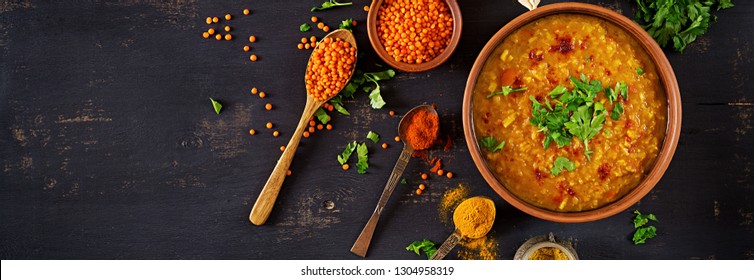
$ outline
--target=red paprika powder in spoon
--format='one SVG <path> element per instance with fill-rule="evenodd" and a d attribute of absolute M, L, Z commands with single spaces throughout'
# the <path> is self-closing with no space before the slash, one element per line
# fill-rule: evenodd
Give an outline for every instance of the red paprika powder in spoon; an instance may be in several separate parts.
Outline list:
<path fill-rule="evenodd" d="M 412 115 L 406 132 L 406 142 L 415 150 L 423 150 L 431 147 L 434 143 L 438 133 L 439 127 L 439 118 L 437 114 L 433 114 L 425 110 L 421 110 Z"/>

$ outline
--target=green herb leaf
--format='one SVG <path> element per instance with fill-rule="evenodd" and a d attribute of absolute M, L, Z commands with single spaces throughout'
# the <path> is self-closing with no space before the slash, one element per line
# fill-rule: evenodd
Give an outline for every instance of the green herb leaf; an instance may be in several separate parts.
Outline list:
<path fill-rule="evenodd" d="M 354 141 L 348 144 L 347 144 L 342 153 L 342 154 L 337 156 L 338 162 L 342 165 L 344 165 L 348 160 L 353 152 L 357 147 L 357 143 L 358 142 Z"/>
<path fill-rule="evenodd" d="M 407 185 L 407 180 L 404 178 L 402 178 L 400 182 L 400 183 L 405 185 L 406 183 Z"/>
<path fill-rule="evenodd" d="M 638 228 L 647 224 L 650 220 L 652 221 L 659 222 L 654 214 L 643 214 L 636 210 L 633 213 L 637 215 L 636 216 L 633 221 L 635 228 Z"/>
<path fill-rule="evenodd" d="M 706 32 L 712 22 L 716 21 L 716 17 L 710 13 L 711 8 L 717 2 L 717 10 L 731 8 L 733 5 L 730 0 L 709 1 L 689 0 L 663 1 L 647 0 L 636 0 L 638 7 L 635 18 L 640 24 L 657 42 L 662 47 L 667 47 L 671 41 L 674 49 L 679 52 L 683 52 L 687 45 Z"/>
<path fill-rule="evenodd" d="M 428 259 L 431 259 L 434 254 L 436 253 L 437 249 L 435 243 L 427 239 L 425 239 L 421 241 L 415 241 L 413 242 L 408 246 L 406 248 L 407 251 L 411 251 L 417 254 L 417 255 L 421 255 L 420 251 L 425 253 L 426 254 Z"/>
<path fill-rule="evenodd" d="M 575 164 L 565 157 L 559 157 L 554 161 L 554 165 L 551 169 L 551 174 L 558 176 L 562 171 L 564 169 L 571 171 L 575 170 Z"/>
<path fill-rule="evenodd" d="M 499 95 L 507 96 L 511 93 L 514 92 L 518 92 L 527 90 L 527 88 L 525 87 L 514 89 L 510 86 L 503 86 L 500 91 L 496 92 L 493 92 L 486 96 L 486 98 L 490 98 L 494 96 Z"/>
<path fill-rule="evenodd" d="M 623 82 L 620 82 L 616 84 L 616 86 L 615 91 L 620 93 L 624 100 L 628 100 L 628 84 L 627 84 Z"/>
<path fill-rule="evenodd" d="M 483 137 L 480 141 L 481 146 L 491 152 L 495 152 L 501 150 L 505 145 L 505 141 L 500 141 L 498 144 L 498 142 L 495 138 L 491 136 Z"/>
<path fill-rule="evenodd" d="M 396 72 L 392 69 L 388 69 L 380 72 L 376 72 L 364 73 L 363 75 L 366 79 L 374 81 L 377 81 L 388 80 L 395 76 Z"/>
<path fill-rule="evenodd" d="M 652 238 L 656 236 L 656 228 L 653 226 L 650 226 L 646 227 L 638 228 L 634 234 L 632 239 L 635 245 L 636 244 L 643 244 L 647 241 L 645 240 Z"/>
<path fill-rule="evenodd" d="M 366 173 L 366 169 L 369 167 L 368 162 L 368 150 L 366 144 L 362 143 L 357 146 L 356 150 L 358 158 L 358 161 L 356 165 L 358 169 L 358 173 L 360 174 L 364 174 Z"/>
<path fill-rule="evenodd" d="M 220 112 L 222 108 L 222 104 L 215 100 L 211 98 L 209 98 L 211 101 L 214 109 L 216 113 L 216 114 L 220 114 Z"/>
<path fill-rule="evenodd" d="M 351 115 L 343 105 L 342 101 L 343 95 L 336 95 L 336 96 L 332 98 L 329 102 L 338 112 L 344 115 Z"/>
<path fill-rule="evenodd" d="M 311 26 L 307 23 L 303 23 L 305 24 L 300 25 L 300 31 L 303 32 L 309 31 L 311 28 Z"/>
<path fill-rule="evenodd" d="M 352 25 L 353 19 L 351 18 L 344 20 L 340 23 L 339 28 L 341 29 L 345 29 L 350 31 L 354 31 L 352 29 Z"/>
<path fill-rule="evenodd" d="M 380 92 L 380 88 L 378 84 L 370 93 L 369 96 L 371 107 L 374 109 L 381 109 L 386 103 L 382 97 Z"/>
<path fill-rule="evenodd" d="M 644 70 L 642 68 L 638 67 L 637 66 L 636 72 L 638 75 L 642 75 L 644 74 Z"/>
<path fill-rule="evenodd" d="M 366 137 L 371 140 L 375 143 L 379 142 L 380 137 L 379 134 L 376 133 L 372 131 L 369 131 Z"/>
<path fill-rule="evenodd" d="M 336 7 L 352 5 L 352 2 L 348 2 L 340 3 L 334 0 L 329 0 L 325 2 L 319 7 L 314 6 L 311 10 L 312 12 L 322 10 L 324 10 Z"/>
<path fill-rule="evenodd" d="M 611 114 L 611 118 L 616 121 L 619 120 L 620 116 L 624 111 L 624 110 L 623 106 L 621 102 L 617 102 L 614 106 Z"/>
<path fill-rule="evenodd" d="M 330 120 L 330 116 L 327 113 L 323 108 L 318 108 L 315 112 L 314 114 L 319 121 L 323 124 L 327 124 Z"/>

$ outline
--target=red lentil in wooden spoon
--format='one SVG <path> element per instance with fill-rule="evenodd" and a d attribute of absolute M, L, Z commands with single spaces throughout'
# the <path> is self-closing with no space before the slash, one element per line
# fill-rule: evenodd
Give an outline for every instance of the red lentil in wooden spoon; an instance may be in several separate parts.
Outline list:
<path fill-rule="evenodd" d="M 357 45 L 353 35 L 349 30 L 339 29 L 328 34 L 320 41 L 312 52 L 307 67 L 305 78 L 307 93 L 307 101 L 299 123 L 289 142 L 277 163 L 254 205 L 249 217 L 250 221 L 257 226 L 265 223 L 272 209 L 304 131 L 310 119 L 314 112 L 342 90 L 346 86 L 353 75 L 357 57 Z"/>

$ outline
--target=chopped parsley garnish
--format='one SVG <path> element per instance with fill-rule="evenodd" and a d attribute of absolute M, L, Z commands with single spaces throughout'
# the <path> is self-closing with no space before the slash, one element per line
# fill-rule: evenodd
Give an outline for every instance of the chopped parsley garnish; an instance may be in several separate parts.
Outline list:
<path fill-rule="evenodd" d="M 427 259 L 431 259 L 432 257 L 438 249 L 436 247 L 435 243 L 427 239 L 425 239 L 421 241 L 415 241 L 413 242 L 408 246 L 406 248 L 407 251 L 411 251 L 417 254 L 417 255 L 421 255 L 421 252 L 423 252 L 427 255 Z"/>
<path fill-rule="evenodd" d="M 311 12 L 328 9 L 340 6 L 345 6 L 352 5 L 352 2 L 345 2 L 341 3 L 334 0 L 329 0 L 325 2 L 319 7 L 312 7 Z"/>
<path fill-rule="evenodd" d="M 311 28 L 311 26 L 307 23 L 303 23 L 305 24 L 300 25 L 300 31 L 303 32 L 309 31 Z"/>
<path fill-rule="evenodd" d="M 366 137 L 375 143 L 379 142 L 380 137 L 379 134 L 376 133 L 372 131 L 369 131 Z"/>
<path fill-rule="evenodd" d="M 632 239 L 635 244 L 644 244 L 648 238 L 650 239 L 656 236 L 656 228 L 653 226 L 645 226 L 650 221 L 658 222 L 656 216 L 652 214 L 643 214 L 636 210 L 632 213 L 636 214 L 633 220 L 634 226 L 636 229 Z"/>
<path fill-rule="evenodd" d="M 615 102 L 619 95 L 628 101 L 628 87 L 626 83 L 620 82 L 616 84 L 615 88 L 604 88 L 599 80 L 590 80 L 582 73 L 579 78 L 568 77 L 574 87 L 570 91 L 565 87 L 560 85 L 556 87 L 540 100 L 530 95 L 532 103 L 532 116 L 529 120 L 532 125 L 537 127 L 539 132 L 546 134 L 543 143 L 544 150 L 548 148 L 553 141 L 560 148 L 570 144 L 573 137 L 578 137 L 585 145 L 584 153 L 588 160 L 593 151 L 589 150 L 589 141 L 597 135 L 606 120 L 607 109 L 604 104 L 595 100 L 599 92 L 604 91 L 606 97 L 610 103 L 614 104 L 611 116 L 614 120 L 618 120 L 624 109 L 620 102 Z"/>
<path fill-rule="evenodd" d="M 348 144 L 347 144 L 342 153 L 342 154 L 337 156 L 338 162 L 342 165 L 344 165 L 348 160 L 353 152 L 357 147 L 357 143 L 358 142 L 354 141 Z"/>
<path fill-rule="evenodd" d="M 638 67 L 637 66 L 636 72 L 638 75 L 642 75 L 644 74 L 644 70 L 642 68 Z"/>
<path fill-rule="evenodd" d="M 339 94 L 339 95 L 333 98 L 334 100 L 340 96 L 352 98 L 358 89 L 361 87 L 363 91 L 369 93 L 370 104 L 373 109 L 381 109 L 386 103 L 381 95 L 381 89 L 378 82 L 391 79 L 396 74 L 394 70 L 388 69 L 387 71 L 364 73 L 360 70 L 355 73 L 353 78 Z M 331 101 L 331 104 L 340 112 L 347 115 L 348 111 L 344 108 L 340 99 L 336 100 L 337 105 Z M 375 87 L 367 86 L 362 86 L 367 82 L 372 82 Z"/>
<path fill-rule="evenodd" d="M 387 80 L 395 76 L 395 70 L 389 69 L 381 72 L 365 73 L 363 75 L 366 80 L 374 83 L 375 87 L 371 91 L 369 94 L 370 103 L 373 109 L 381 109 L 386 103 L 383 99 L 381 95 L 380 86 L 378 81 Z"/>
<path fill-rule="evenodd" d="M 210 99 L 214 109 L 217 115 L 218 114 L 219 114 L 222 108 L 222 104 L 215 100 L 211 98 L 208 99 Z"/>
<path fill-rule="evenodd" d="M 480 141 L 481 146 L 491 152 L 495 152 L 501 150 L 505 145 L 505 141 L 500 141 L 498 144 L 498 140 L 491 136 L 483 137 Z"/>
<path fill-rule="evenodd" d="M 335 110 L 344 115 L 350 115 L 350 111 L 349 113 L 346 108 L 343 106 L 342 99 L 343 96 L 342 95 L 338 95 L 334 97 L 328 102 L 335 108 Z"/>
<path fill-rule="evenodd" d="M 400 183 L 405 185 L 406 183 L 407 185 L 407 180 L 404 178 L 402 178 L 400 182 Z"/>
<path fill-rule="evenodd" d="M 575 170 L 575 166 L 573 162 L 571 162 L 568 158 L 564 157 L 558 157 L 554 162 L 553 166 L 551 169 L 551 174 L 552 174 L 556 176 L 560 174 L 563 170 L 564 169 L 571 171 Z"/>
<path fill-rule="evenodd" d="M 486 96 L 486 98 L 490 98 L 494 96 L 499 95 L 507 96 L 511 93 L 514 92 L 518 92 L 527 90 L 527 88 L 525 87 L 514 89 L 510 86 L 502 86 L 501 90 L 496 92 L 493 92 Z"/>
<path fill-rule="evenodd" d="M 657 1 L 653 0 L 636 0 L 638 7 L 635 18 L 640 24 L 657 42 L 661 47 L 665 47 L 672 42 L 673 48 L 679 52 L 683 52 L 687 45 L 706 32 L 712 22 L 716 22 L 716 17 L 710 13 L 714 5 L 717 10 L 730 8 L 734 6 L 730 0 L 705 0 L 705 1 L 693 0 Z"/>
<path fill-rule="evenodd" d="M 358 161 L 356 165 L 358 169 L 358 173 L 360 174 L 364 174 L 366 173 L 366 169 L 369 167 L 368 162 L 368 151 L 367 147 L 365 143 L 362 143 L 357 145 L 356 151 L 357 153 Z"/>

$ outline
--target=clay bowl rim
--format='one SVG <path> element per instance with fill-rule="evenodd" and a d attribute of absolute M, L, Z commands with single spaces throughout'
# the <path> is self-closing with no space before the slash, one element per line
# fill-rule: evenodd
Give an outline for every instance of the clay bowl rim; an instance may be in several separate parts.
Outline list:
<path fill-rule="evenodd" d="M 464 93 L 462 117 L 465 139 L 469 147 L 469 151 L 477 168 L 490 186 L 504 199 L 513 206 L 532 216 L 555 222 L 572 223 L 588 222 L 603 219 L 621 212 L 632 206 L 647 194 L 658 182 L 670 164 L 678 143 L 681 126 L 681 103 L 679 87 L 672 67 L 661 49 L 651 36 L 635 23 L 624 16 L 605 8 L 589 4 L 567 2 L 547 5 L 525 13 L 515 18 L 498 31 L 486 44 L 475 61 L 468 78 Z M 517 197 L 504 186 L 492 173 L 483 157 L 475 135 L 472 121 L 471 100 L 474 86 L 486 60 L 503 40 L 513 32 L 523 26 L 538 19 L 551 15 L 564 13 L 581 14 L 592 16 L 605 20 L 617 26 L 626 32 L 643 47 L 656 67 L 667 97 L 667 123 L 665 137 L 654 165 L 641 182 L 623 197 L 613 202 L 596 209 L 579 212 L 557 212 L 535 206 Z"/>
<path fill-rule="evenodd" d="M 424 72 L 436 68 L 448 60 L 455 50 L 459 43 L 462 31 L 462 17 L 460 8 L 456 0 L 444 0 L 450 9 L 453 20 L 453 30 L 450 41 L 444 52 L 428 62 L 424 62 L 419 64 L 412 64 L 396 61 L 393 57 L 388 54 L 378 37 L 376 24 L 378 11 L 384 0 L 372 0 L 367 18 L 367 28 L 369 40 L 374 50 L 383 61 L 395 69 L 406 72 Z"/>

